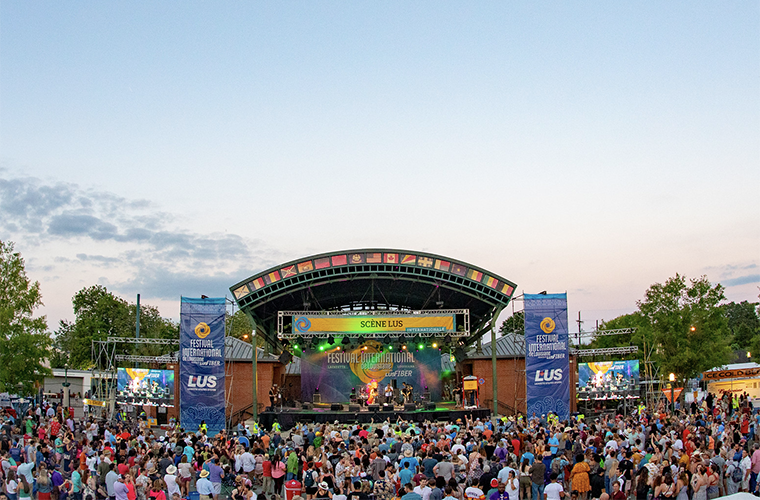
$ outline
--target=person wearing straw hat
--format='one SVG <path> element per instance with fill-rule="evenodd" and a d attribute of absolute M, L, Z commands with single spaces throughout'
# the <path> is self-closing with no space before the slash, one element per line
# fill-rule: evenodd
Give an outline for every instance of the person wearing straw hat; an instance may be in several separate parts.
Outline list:
<path fill-rule="evenodd" d="M 208 478 L 209 474 L 208 470 L 202 469 L 199 475 L 199 478 L 196 482 L 196 489 L 200 496 L 200 500 L 212 500 L 214 493 L 213 486 L 211 482 Z"/>

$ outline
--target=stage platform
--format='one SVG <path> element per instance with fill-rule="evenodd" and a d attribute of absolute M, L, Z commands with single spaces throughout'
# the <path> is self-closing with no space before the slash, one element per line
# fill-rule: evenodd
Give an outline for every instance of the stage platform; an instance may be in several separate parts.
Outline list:
<path fill-rule="evenodd" d="M 395 422 L 399 416 L 405 420 L 418 422 L 431 421 L 455 421 L 466 417 L 486 419 L 491 417 L 491 410 L 487 408 L 480 408 L 469 410 L 465 410 L 450 403 L 436 403 L 436 409 L 425 410 L 421 408 L 413 411 L 406 411 L 399 405 L 392 410 L 370 411 L 364 406 L 359 412 L 348 411 L 348 405 L 343 403 L 343 410 L 337 411 L 331 410 L 330 403 L 315 404 L 313 409 L 301 409 L 285 408 L 281 410 L 272 411 L 268 409 L 259 415 L 259 423 L 269 430 L 276 420 L 284 431 L 291 428 L 297 423 L 333 423 L 337 421 L 342 424 L 347 423 L 369 423 L 373 420 L 379 422 L 390 418 L 391 422 Z"/>

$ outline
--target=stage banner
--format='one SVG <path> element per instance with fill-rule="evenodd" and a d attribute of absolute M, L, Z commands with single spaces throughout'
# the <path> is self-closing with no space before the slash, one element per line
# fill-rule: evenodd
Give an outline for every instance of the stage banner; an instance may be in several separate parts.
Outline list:
<path fill-rule="evenodd" d="M 224 368 L 225 354 L 225 298 L 212 298 L 200 299 L 181 297 L 180 332 L 180 424 L 188 432 L 196 432 L 203 420 L 207 424 L 209 436 L 213 436 L 225 427 L 225 372 Z"/>
<path fill-rule="evenodd" d="M 309 315 L 294 317 L 293 328 L 295 332 L 302 333 L 403 333 L 409 334 L 420 333 L 456 333 L 455 314 L 437 314 L 403 315 L 399 314 L 390 316 L 334 316 L 325 316 Z"/>
<path fill-rule="evenodd" d="M 569 356 L 567 310 L 567 296 L 563 294 L 524 294 L 527 397 L 527 411 L 528 417 L 547 415 L 551 412 L 556 414 L 562 420 L 569 418 L 570 404 L 570 381 L 572 377 L 569 367 Z"/>
<path fill-rule="evenodd" d="M 415 399 L 429 391 L 431 401 L 440 401 L 441 393 L 441 353 L 438 349 L 427 347 L 423 349 L 393 350 L 374 340 L 367 340 L 354 349 L 343 350 L 338 346 L 323 351 L 315 350 L 303 350 L 301 358 L 301 373 L 302 397 L 304 401 L 311 401 L 314 393 L 319 390 L 322 402 L 344 403 L 349 401 L 353 389 L 359 394 L 368 384 L 377 386 L 378 394 L 382 395 L 386 386 L 394 380 L 400 390 L 405 382 L 413 387 Z"/>

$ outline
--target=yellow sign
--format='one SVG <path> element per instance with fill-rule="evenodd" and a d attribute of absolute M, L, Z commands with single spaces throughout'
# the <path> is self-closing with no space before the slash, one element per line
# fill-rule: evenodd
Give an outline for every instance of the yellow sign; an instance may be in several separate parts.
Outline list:
<path fill-rule="evenodd" d="M 464 380 L 463 383 L 463 389 L 466 391 L 477 391 L 478 389 L 478 381 L 476 380 Z"/>
<path fill-rule="evenodd" d="M 294 333 L 403 333 L 408 334 L 431 333 L 455 333 L 455 315 L 451 315 L 417 315 L 367 316 L 299 316 L 293 318 L 293 329 Z"/>
<path fill-rule="evenodd" d="M 195 333 L 199 338 L 204 339 L 210 334 L 211 330 L 209 326 L 204 322 L 200 322 L 194 329 Z"/>
<path fill-rule="evenodd" d="M 556 325 L 554 321 L 550 318 L 549 317 L 545 317 L 540 324 L 540 326 L 541 330 L 548 334 L 552 332 L 555 329 Z"/>
<path fill-rule="evenodd" d="M 155 418 L 147 418 L 147 422 L 149 426 L 157 426 L 157 419 Z"/>
<path fill-rule="evenodd" d="M 101 407 L 105 407 L 106 406 L 106 402 L 92 399 L 84 399 L 83 402 L 84 405 Z"/>

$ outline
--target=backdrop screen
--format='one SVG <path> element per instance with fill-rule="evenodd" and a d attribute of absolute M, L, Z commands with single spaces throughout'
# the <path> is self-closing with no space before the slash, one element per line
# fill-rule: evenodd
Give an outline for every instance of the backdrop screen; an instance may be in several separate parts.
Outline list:
<path fill-rule="evenodd" d="M 639 390 L 639 360 L 625 360 L 623 361 L 612 361 L 589 363 L 579 363 L 578 394 L 581 399 L 619 399 L 623 397 L 630 397 Z"/>
<path fill-rule="evenodd" d="M 174 370 L 168 370 L 142 369 L 128 368 L 117 368 L 117 400 L 124 402 L 131 402 L 138 403 L 141 401 L 157 400 L 174 401 Z"/>

